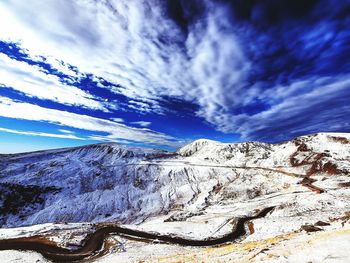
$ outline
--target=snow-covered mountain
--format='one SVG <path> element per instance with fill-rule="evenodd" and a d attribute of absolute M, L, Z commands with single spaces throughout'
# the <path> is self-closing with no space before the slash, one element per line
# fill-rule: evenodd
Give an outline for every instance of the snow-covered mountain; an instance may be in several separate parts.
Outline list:
<path fill-rule="evenodd" d="M 297 138 L 291 141 L 273 145 L 264 143 L 251 142 L 228 144 L 202 139 L 186 145 L 174 153 L 151 149 L 129 148 L 112 143 L 105 143 L 80 147 L 1 156 L 0 161 L 1 214 L 0 221 L 2 226 L 11 227 L 51 222 L 97 222 L 113 220 L 122 223 L 139 223 L 153 215 L 166 214 L 173 209 L 184 207 L 182 214 L 188 211 L 198 211 L 216 202 L 233 202 L 243 199 L 252 199 L 281 191 L 288 185 L 295 188 L 302 177 L 317 175 L 326 178 L 336 175 L 347 176 L 350 170 L 350 134 L 332 134 L 322 133 Z M 293 177 L 287 176 L 289 172 Z"/>
<path fill-rule="evenodd" d="M 299 230 L 306 225 L 314 225 L 317 221 L 327 222 L 332 218 L 341 218 L 350 208 L 350 134 L 340 133 L 320 133 L 299 137 L 293 140 L 277 144 L 271 144 L 256 142 L 234 143 L 223 143 L 201 139 L 184 146 L 175 153 L 152 149 L 130 148 L 112 143 L 105 143 L 80 147 L 0 156 L 0 223 L 3 228 L 15 227 L 47 223 L 84 222 L 94 223 L 101 222 L 116 222 L 136 229 L 192 238 L 200 238 L 219 237 L 231 231 L 237 217 L 246 216 L 264 208 L 274 206 L 273 212 L 263 218 L 257 219 L 249 227 L 250 235 L 247 240 L 254 240 L 273 237 Z"/>
<path fill-rule="evenodd" d="M 159 150 L 132 148 L 128 148 L 112 143 L 105 143 L 80 147 L 11 155 L 4 155 L 0 157 L 0 181 L 2 209 L 0 223 L 5 226 L 29 225 L 50 222 L 62 222 L 103 221 L 115 218 L 121 221 L 135 220 L 132 214 L 137 209 L 141 209 L 137 218 L 147 214 L 160 211 L 159 196 L 152 175 L 156 174 L 157 167 L 136 166 L 142 161 L 163 158 L 174 154 Z M 158 206 L 158 209 L 149 209 L 149 206 Z"/>
<path fill-rule="evenodd" d="M 289 142 L 285 142 L 278 144 L 271 144 L 256 142 L 250 142 L 230 144 L 226 144 L 208 140 L 198 140 L 181 148 L 178 152 L 181 156 L 192 157 L 200 160 L 236 166 L 282 167 L 288 168 L 295 167 L 301 167 L 295 171 L 304 172 L 313 165 L 312 170 L 309 171 L 310 175 L 316 172 L 337 173 L 347 173 L 349 166 L 348 167 L 350 145 L 349 134 L 321 133 L 311 135 L 299 137 Z"/>

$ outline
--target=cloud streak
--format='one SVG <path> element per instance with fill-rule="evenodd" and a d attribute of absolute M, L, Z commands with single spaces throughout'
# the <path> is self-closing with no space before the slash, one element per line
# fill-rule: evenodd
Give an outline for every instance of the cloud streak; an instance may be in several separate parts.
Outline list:
<path fill-rule="evenodd" d="M 0 97 L 0 116 L 10 118 L 35 121 L 43 121 L 63 126 L 94 132 L 101 132 L 108 135 L 99 135 L 100 139 L 104 137 L 110 139 L 121 139 L 133 142 L 146 143 L 156 145 L 165 145 L 175 147 L 179 145 L 179 140 L 173 137 L 144 128 L 134 128 L 115 122 L 90 116 L 52 109 L 45 108 L 32 104 L 21 102 L 17 102 L 8 98 Z"/>
<path fill-rule="evenodd" d="M 101 100 L 91 95 L 76 87 L 64 84 L 60 80 L 57 76 L 48 74 L 41 71 L 39 67 L 31 65 L 27 63 L 15 60 L 10 58 L 4 54 L 0 54 L 0 62 L 1 66 L 0 71 L 0 85 L 13 89 L 30 97 L 36 97 L 36 98 L 54 101 L 62 104 L 82 107 L 90 109 L 108 111 Z"/>
<path fill-rule="evenodd" d="M 152 123 L 151 122 L 143 121 L 135 121 L 137 122 L 132 122 L 132 124 L 135 124 L 143 127 L 147 127 L 151 125 Z"/>
<path fill-rule="evenodd" d="M 11 133 L 15 134 L 31 136 L 52 137 L 51 138 L 71 139 L 78 140 L 87 140 L 84 138 L 78 137 L 74 135 L 70 134 L 57 134 L 41 132 L 25 131 L 21 131 L 12 129 L 2 128 L 0 126 L 0 131 L 3 132 Z"/>
<path fill-rule="evenodd" d="M 315 132 L 316 131 L 339 131 L 350 132 L 350 121 L 348 117 L 350 113 L 350 106 L 348 102 L 350 95 L 350 79 L 346 77 L 335 82 L 327 83 L 327 79 L 319 79 L 305 83 L 299 83 L 302 86 L 306 85 L 313 88 L 307 93 L 298 93 L 293 96 L 286 95 L 282 100 L 279 96 L 267 98 L 281 100 L 269 109 L 253 115 L 249 116 L 245 114 L 234 116 L 227 116 L 229 121 L 239 127 L 238 131 L 246 138 L 252 138 L 265 141 L 280 141 L 285 139 L 284 135 L 281 131 L 289 131 L 292 137 Z M 297 91 L 299 87 L 284 87 L 293 91 Z M 297 82 L 292 86 L 299 86 Z M 265 97 L 265 94 L 260 95 Z"/>

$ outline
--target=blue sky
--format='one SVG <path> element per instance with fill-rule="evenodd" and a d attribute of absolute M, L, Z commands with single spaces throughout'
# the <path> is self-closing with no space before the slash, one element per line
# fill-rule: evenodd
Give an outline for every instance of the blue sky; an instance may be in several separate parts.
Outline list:
<path fill-rule="evenodd" d="M 179 0 L 157 1 L 126 0 L 110 1 L 78 1 L 5 0 L 0 2 L 0 153 L 5 153 L 71 146 L 110 141 L 131 145 L 163 148 L 173 150 L 195 139 L 205 138 L 228 142 L 252 140 L 275 142 L 286 140 L 300 135 L 323 131 L 350 132 L 350 28 L 350 1 L 308 1 L 296 0 L 276 1 L 233 0 L 183 1 Z"/>

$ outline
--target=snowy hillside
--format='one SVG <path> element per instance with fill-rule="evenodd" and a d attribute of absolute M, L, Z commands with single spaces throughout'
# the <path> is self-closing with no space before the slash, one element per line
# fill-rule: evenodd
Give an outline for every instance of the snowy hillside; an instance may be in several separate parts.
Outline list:
<path fill-rule="evenodd" d="M 322 133 L 295 138 L 291 141 L 275 144 L 252 142 L 226 144 L 203 139 L 195 141 L 181 148 L 175 153 L 157 150 L 125 147 L 112 143 L 99 144 L 82 147 L 0 156 L 0 225 L 4 228 L 24 226 L 47 223 L 85 222 L 92 223 L 115 222 L 139 230 L 199 239 L 219 237 L 229 233 L 239 217 L 249 216 L 266 207 L 276 207 L 266 217 L 253 220 L 249 225 L 247 241 L 259 240 L 297 231 L 306 226 L 315 226 L 318 221 L 329 222 L 330 218 L 342 218 L 350 208 L 350 134 L 330 133 Z"/>
<path fill-rule="evenodd" d="M 0 181 L 2 208 L 0 223 L 9 227 L 50 222 L 62 222 L 103 221 L 115 218 L 126 221 L 130 218 L 135 218 L 130 214 L 141 205 L 140 201 L 145 192 L 149 193 L 148 198 L 143 199 L 143 209 L 145 214 L 154 212 L 146 206 L 159 205 L 155 212 L 159 212 L 161 208 L 158 203 L 159 197 L 152 179 L 147 173 L 154 174 L 157 168 L 151 167 L 135 167 L 141 160 L 151 160 L 155 158 L 162 158 L 173 154 L 157 150 L 132 148 L 128 148 L 111 143 L 86 146 L 78 148 L 44 151 L 31 153 L 2 156 L 0 160 Z"/>

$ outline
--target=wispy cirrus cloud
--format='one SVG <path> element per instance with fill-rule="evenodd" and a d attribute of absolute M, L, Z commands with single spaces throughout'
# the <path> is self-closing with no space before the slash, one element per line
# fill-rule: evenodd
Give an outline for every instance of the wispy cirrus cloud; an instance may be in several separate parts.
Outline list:
<path fill-rule="evenodd" d="M 146 121 L 135 121 L 137 122 L 132 122 L 132 124 L 135 124 L 143 127 L 147 127 L 151 125 L 153 123 Z"/>
<path fill-rule="evenodd" d="M 91 137 L 95 136 L 95 138 L 99 137 L 99 140 L 105 139 L 126 140 L 124 141 L 136 142 L 155 145 L 163 145 L 175 147 L 180 146 L 180 140 L 176 138 L 144 128 L 136 128 L 112 121 L 74 113 L 41 107 L 40 106 L 28 103 L 15 101 L 5 97 L 0 97 L 0 116 L 10 118 L 34 121 L 43 121 L 59 125 L 83 130 L 91 132 Z M 93 134 L 93 132 L 99 132 L 104 133 L 103 135 Z M 75 136 L 74 135 L 61 135 L 73 138 Z"/>
<path fill-rule="evenodd" d="M 124 121 L 124 119 L 122 118 L 111 118 L 112 121 L 119 123 L 123 123 Z"/>
<path fill-rule="evenodd" d="M 18 61 L 0 53 L 0 85 L 17 91 L 23 93 L 27 96 L 41 99 L 54 101 L 66 105 L 76 106 L 96 110 L 108 111 L 101 98 L 97 98 L 90 94 L 76 87 L 62 83 L 58 77 L 54 75 L 42 72 L 38 66 L 34 66 L 22 61 Z"/>
<path fill-rule="evenodd" d="M 230 25 L 226 7 L 208 2 L 208 6 L 203 5 L 205 19 L 198 20 L 195 24 L 188 24 L 188 30 L 186 34 L 168 14 L 168 5 L 154 2 L 120 1 L 116 2 L 76 1 L 62 5 L 55 1 L 50 5 L 44 5 L 39 1 L 35 1 L 29 6 L 20 1 L 9 1 L 8 4 L 2 3 L 4 18 L 16 29 L 0 33 L 0 37 L 20 41 L 32 56 L 41 55 L 57 58 L 79 68 L 83 72 L 90 73 L 119 85 L 115 87 L 109 87 L 112 91 L 130 98 L 129 107 L 135 111 L 146 112 L 161 112 L 158 102 L 163 96 L 180 98 L 189 101 L 193 101 L 209 109 L 226 99 L 222 92 L 233 85 L 239 86 L 250 63 L 245 58 L 234 32 L 222 31 Z M 27 16 L 17 16 L 24 12 Z M 75 19 L 64 19 L 68 16 Z M 40 9 L 39 13 L 33 11 Z"/>
<path fill-rule="evenodd" d="M 289 131 L 291 137 L 322 131 L 327 132 L 337 131 L 350 132 L 350 121 L 348 117 L 350 113 L 350 106 L 349 102 L 350 94 L 350 78 L 346 76 L 335 81 L 324 78 L 311 80 L 306 83 L 295 83 L 289 87 L 279 87 L 287 91 L 280 94 L 278 93 L 274 95 L 267 93 L 262 93 L 256 96 L 261 97 L 268 101 L 276 100 L 270 108 L 255 114 L 249 115 L 245 113 L 235 115 L 231 115 L 222 113 L 223 119 L 221 125 L 232 124 L 224 128 L 231 129 L 232 125 L 238 127 L 237 131 L 246 139 L 251 139 L 265 141 L 278 141 L 285 140 L 285 135 L 282 131 Z M 299 88 L 305 89 L 305 85 L 309 88 L 309 92 L 300 92 Z M 287 94 L 292 92 L 293 95 Z"/>
<path fill-rule="evenodd" d="M 67 134 L 74 134 L 75 132 L 70 130 L 62 129 L 58 129 L 59 132 Z"/>
<path fill-rule="evenodd" d="M 42 132 L 28 131 L 24 131 L 11 129 L 5 128 L 0 127 L 0 131 L 3 132 L 11 133 L 15 134 L 33 136 L 47 137 L 56 138 L 67 139 L 82 140 L 86 140 L 85 138 L 79 137 L 72 134 L 58 134 Z"/>
<path fill-rule="evenodd" d="M 48 4 L 38 0 L 34 0 L 29 4 L 19 0 L 9 0 L 0 3 L 0 16 L 9 27 L 4 27 L 0 32 L 0 39 L 17 42 L 27 49 L 31 56 L 46 56 L 75 66 L 82 72 L 107 81 L 114 85 L 99 84 L 100 88 L 126 97 L 126 106 L 136 114 L 163 114 L 167 112 L 162 102 L 172 97 L 199 106 L 195 117 L 202 118 L 218 130 L 229 133 L 240 133 L 244 138 L 269 140 L 273 138 L 293 136 L 297 131 L 301 133 L 314 132 L 328 129 L 344 131 L 348 126 L 335 123 L 348 123 L 350 114 L 343 98 L 349 89 L 344 83 L 349 79 L 350 62 L 347 56 L 350 44 L 349 15 L 344 13 L 350 6 L 346 0 L 334 6 L 333 1 L 322 0 L 305 2 L 301 0 L 273 1 L 183 1 L 179 0 L 159 1 L 84 1 L 52 1 Z M 99 103 L 104 107 L 111 108 L 115 102 Z M 95 97 L 86 97 L 91 101 Z M 334 91 L 331 95 L 328 90 Z"/>

